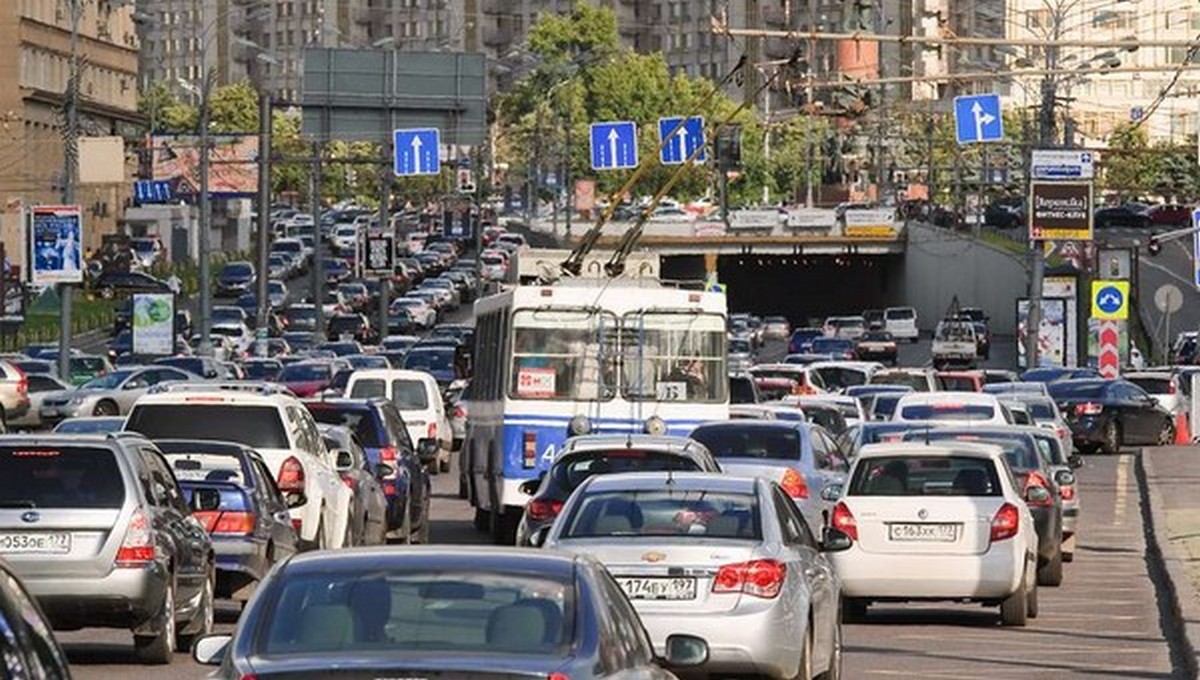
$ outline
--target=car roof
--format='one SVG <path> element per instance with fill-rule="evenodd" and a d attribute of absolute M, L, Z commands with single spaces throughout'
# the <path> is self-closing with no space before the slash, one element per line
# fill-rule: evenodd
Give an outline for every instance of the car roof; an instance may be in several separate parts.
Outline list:
<path fill-rule="evenodd" d="M 1003 456 L 1003 450 L 998 446 L 981 442 L 947 442 L 943 440 L 929 443 L 919 442 L 905 442 L 870 444 L 861 447 L 855 459 L 856 461 L 873 458 L 904 456 L 944 456 L 965 455 L 973 457 L 997 459 Z"/>
<path fill-rule="evenodd" d="M 787 430 L 804 429 L 810 426 L 808 422 L 788 420 L 759 420 L 737 419 L 735 420 L 726 420 L 701 423 L 696 429 L 736 428 L 743 429 L 766 429 Z M 768 403 L 759 405 L 768 406 L 776 405 Z M 777 404 L 781 406 L 788 406 L 785 404 Z"/>
<path fill-rule="evenodd" d="M 408 369 L 363 369 L 355 371 L 352 377 L 352 381 L 367 378 L 373 378 L 386 380 L 391 379 L 403 379 L 418 380 L 428 383 L 436 383 L 436 381 L 428 372 Z M 410 353 L 418 347 L 414 347 L 409 350 Z"/>
<path fill-rule="evenodd" d="M 319 551 L 297 554 L 287 562 L 285 569 L 291 574 L 322 573 L 340 570 L 372 571 L 398 567 L 442 571 L 459 569 L 530 572 L 566 580 L 572 580 L 579 557 L 566 553 L 524 548 L 509 548 L 493 546 L 406 546 L 403 551 L 387 546 L 340 549 L 336 551 Z"/>
<path fill-rule="evenodd" d="M 998 400 L 996 395 L 978 392 L 954 391 L 943 391 L 939 392 L 919 392 L 905 393 L 900 402 L 905 405 L 920 404 L 936 404 L 954 402 L 976 405 L 998 405 Z"/>
<path fill-rule="evenodd" d="M 585 482 L 587 492 L 638 491 L 673 489 L 686 491 L 699 490 L 714 492 L 755 493 L 758 480 L 750 477 L 738 477 L 720 473 L 686 472 L 663 471 L 659 472 L 619 473 L 592 476 Z"/>
<path fill-rule="evenodd" d="M 625 449 L 653 450 L 663 452 L 681 454 L 707 452 L 706 448 L 698 442 L 687 437 L 643 434 L 629 435 L 599 434 L 597 435 L 583 435 L 569 438 L 560 449 L 556 460 L 569 454 L 600 450 Z"/>

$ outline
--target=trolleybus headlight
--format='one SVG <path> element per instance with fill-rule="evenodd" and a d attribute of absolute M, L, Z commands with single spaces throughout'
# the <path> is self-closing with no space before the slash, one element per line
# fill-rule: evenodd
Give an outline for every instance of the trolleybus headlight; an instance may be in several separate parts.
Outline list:
<path fill-rule="evenodd" d="M 661 417 L 655 415 L 647 419 L 644 426 L 645 433 L 651 435 L 664 435 L 667 431 L 667 425 Z"/>
<path fill-rule="evenodd" d="M 592 425 L 589 418 L 584 415 L 580 414 L 575 416 L 569 421 L 568 428 L 568 434 L 571 436 L 580 436 L 590 434 L 592 430 Z"/>

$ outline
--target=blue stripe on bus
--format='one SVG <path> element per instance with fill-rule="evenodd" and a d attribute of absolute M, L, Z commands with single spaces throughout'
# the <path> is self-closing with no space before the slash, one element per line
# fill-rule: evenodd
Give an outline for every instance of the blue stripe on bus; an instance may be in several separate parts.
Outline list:
<path fill-rule="evenodd" d="M 519 423 L 506 419 L 502 431 L 501 441 L 503 456 L 503 475 L 505 479 L 531 479 L 547 468 L 568 437 L 565 425 L 566 419 L 549 424 Z M 593 432 L 599 434 L 641 434 L 644 422 L 634 420 L 595 423 Z M 687 436 L 701 421 L 690 423 L 668 423 L 668 435 Z M 526 433 L 533 433 L 535 438 L 533 467 L 525 467 L 525 439 Z"/>

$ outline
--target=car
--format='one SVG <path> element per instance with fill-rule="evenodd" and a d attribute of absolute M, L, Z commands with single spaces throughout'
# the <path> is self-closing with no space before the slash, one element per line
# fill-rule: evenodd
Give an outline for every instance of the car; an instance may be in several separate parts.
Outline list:
<path fill-rule="evenodd" d="M 137 266 L 148 270 L 165 259 L 165 250 L 160 240 L 156 237 L 139 237 L 129 239 L 130 248 L 134 255 L 134 259 Z"/>
<path fill-rule="evenodd" d="M 298 537 L 288 514 L 289 507 L 262 458 L 252 449 L 238 443 L 207 441 L 157 440 L 155 444 L 169 463 L 193 515 L 210 535 L 216 558 L 216 596 L 244 603 L 274 565 L 298 551 Z"/>
<path fill-rule="evenodd" d="M 453 382 L 443 393 L 443 397 L 453 435 L 452 444 L 452 451 L 459 452 L 465 440 L 468 423 L 468 406 L 466 396 L 470 383 L 468 379 Z"/>
<path fill-rule="evenodd" d="M 277 253 L 269 255 L 268 260 L 268 275 L 270 279 L 286 280 L 294 277 L 294 270 L 291 259 Z"/>
<path fill-rule="evenodd" d="M 0 646 L 4 659 L 6 676 L 10 678 L 27 678 L 31 680 L 68 680 L 71 676 L 67 658 L 52 632 L 50 623 L 42 610 L 16 574 L 6 562 L 0 559 L 0 628 L 7 632 Z"/>
<path fill-rule="evenodd" d="M 281 311 L 287 307 L 289 300 L 289 293 L 285 284 L 279 280 L 272 279 L 268 281 L 267 295 L 268 303 L 273 311 Z"/>
<path fill-rule="evenodd" d="M 848 465 L 830 434 L 823 427 L 804 422 L 739 420 L 701 424 L 691 432 L 690 438 L 702 444 L 713 456 L 726 475 L 762 477 L 778 484 L 801 512 L 812 527 L 826 526 L 825 516 L 832 507 L 822 496 L 825 488 L 842 484 Z"/>
<path fill-rule="evenodd" d="M 1047 395 L 1017 392 L 997 395 L 1001 402 L 1007 405 L 1018 403 L 1024 406 L 1031 420 L 1031 424 L 1048 431 L 1058 439 L 1061 447 L 1068 456 L 1074 449 L 1072 433 L 1065 419 L 1054 400 Z"/>
<path fill-rule="evenodd" d="M 730 367 L 734 370 L 744 370 L 750 368 L 753 363 L 755 352 L 753 343 L 747 336 L 730 339 L 727 344 L 728 352 L 728 362 Z"/>
<path fill-rule="evenodd" d="M 975 321 L 973 325 L 975 332 L 977 346 L 976 351 L 977 357 L 987 360 L 990 359 L 992 340 L 990 329 L 986 323 Z"/>
<path fill-rule="evenodd" d="M 915 343 L 919 340 L 920 333 L 917 323 L 917 311 L 911 307 L 891 307 L 884 310 L 885 330 L 898 340 L 908 340 Z"/>
<path fill-rule="evenodd" d="M 831 557 L 842 584 L 845 620 L 861 621 L 872 602 L 947 601 L 973 601 L 1000 608 L 1000 620 L 1006 626 L 1025 626 L 1029 617 L 1038 615 L 1036 564 L 1038 538 L 1028 503 L 1031 499 L 1044 500 L 1049 494 L 1042 486 L 1025 491 L 1014 483 L 1001 448 L 995 445 L 942 442 L 868 445 L 859 451 L 830 519 L 830 527 L 850 537 L 852 547 Z"/>
<path fill-rule="evenodd" d="M 449 471 L 454 434 L 449 422 L 439 383 L 427 372 L 401 369 L 374 369 L 357 371 L 351 376 L 345 392 L 351 399 L 382 398 L 392 402 L 400 412 L 411 441 L 415 442 L 431 474 Z"/>
<path fill-rule="evenodd" d="M 1184 412 L 1184 397 L 1178 376 L 1166 371 L 1157 372 L 1147 371 L 1124 373 L 1122 378 L 1134 384 L 1152 396 L 1163 410 L 1172 414 Z"/>
<path fill-rule="evenodd" d="M 352 494 L 335 471 L 313 418 L 296 397 L 266 383 L 214 382 L 210 383 L 177 383 L 168 385 L 161 391 L 145 395 L 136 402 L 127 419 L 125 429 L 156 439 L 179 439 L 236 442 L 255 449 L 264 460 L 288 502 L 293 523 L 298 526 L 301 548 L 335 548 L 344 545 L 349 532 L 349 507 Z"/>
<path fill-rule="evenodd" d="M 865 333 L 866 329 L 865 321 L 862 316 L 845 316 L 841 317 L 830 317 L 825 321 L 824 328 L 825 336 L 830 337 L 843 338 L 856 341 Z M 814 348 L 814 351 L 819 351 Z"/>
<path fill-rule="evenodd" d="M 797 406 L 807 414 L 819 407 L 829 408 L 838 411 L 844 420 L 844 424 L 840 425 L 839 429 L 863 422 L 867 420 L 866 414 L 861 402 L 857 398 L 845 395 L 833 394 L 820 394 L 818 395 L 797 395 L 784 397 L 781 401 L 786 405 Z M 826 427 L 829 431 L 834 432 L 834 428 Z"/>
<path fill-rule="evenodd" d="M 1019 377 L 1014 371 L 1003 369 L 985 369 L 980 370 L 983 376 L 985 387 L 989 385 L 996 385 L 1018 381 Z"/>
<path fill-rule="evenodd" d="M 937 377 L 942 389 L 947 391 L 966 392 L 982 392 L 984 387 L 983 374 L 978 371 L 972 370 L 968 371 L 939 371 Z"/>
<path fill-rule="evenodd" d="M 824 335 L 823 329 L 812 327 L 805 327 L 792 330 L 788 343 L 788 354 L 810 353 L 812 341 Z"/>
<path fill-rule="evenodd" d="M 199 376 L 168 366 L 150 366 L 152 367 L 119 369 L 88 382 L 76 388 L 43 396 L 39 413 L 43 423 L 52 427 L 63 420 L 79 416 L 126 416 L 136 401 L 158 384 L 179 381 L 200 381 Z"/>
<path fill-rule="evenodd" d="M 3 548 L 10 567 L 22 579 L 56 630 L 96 627 L 119 628 L 132 631 L 137 660 L 151 664 L 170 664 L 175 650 L 189 647 L 193 639 L 212 631 L 214 618 L 215 556 L 208 534 L 190 518 L 190 510 L 166 460 L 152 442 L 134 433 L 115 435 L 69 435 L 7 436 L 0 443 L 0 527 L 6 536 L 27 535 L 30 539 Z"/>
<path fill-rule="evenodd" d="M 905 441 L 932 443 L 949 441 L 992 444 L 1001 447 L 1008 466 L 1031 511 L 1038 540 L 1036 578 L 1039 586 L 1059 586 L 1063 578 L 1063 508 L 1058 479 L 1052 470 L 1052 460 L 1042 452 L 1042 448 L 1028 428 L 1008 426 L 973 426 L 969 427 L 949 427 L 911 431 L 905 434 Z M 1029 494 L 1031 488 L 1043 489 L 1046 493 Z"/>
<path fill-rule="evenodd" d="M 275 382 L 283 368 L 283 363 L 277 359 L 271 358 L 257 358 L 245 361 L 242 365 L 247 380 L 269 382 Z"/>
<path fill-rule="evenodd" d="M 791 325 L 787 318 L 782 316 L 766 316 L 763 321 L 763 330 L 764 338 L 771 340 L 786 340 L 791 334 Z"/>
<path fill-rule="evenodd" d="M 728 379 L 730 401 L 731 405 L 746 404 L 757 404 L 760 400 L 757 384 L 752 375 L 743 371 L 730 372 Z"/>
<path fill-rule="evenodd" d="M 28 394 L 28 376 L 9 360 L 0 360 L 0 426 L 5 426 L 10 418 L 19 418 L 28 413 L 31 404 Z"/>
<path fill-rule="evenodd" d="M 849 425 L 844 433 L 838 436 L 837 442 L 847 461 L 852 461 L 856 458 L 859 451 L 865 446 L 873 444 L 897 442 L 902 441 L 905 434 L 910 431 L 923 427 L 912 423 L 867 421 L 862 423 Z"/>
<path fill-rule="evenodd" d="M 898 347 L 895 339 L 888 331 L 868 330 L 856 341 L 854 353 L 859 360 L 866 361 L 878 361 L 895 367 L 898 362 Z"/>
<path fill-rule="evenodd" d="M 704 639 L 685 635 L 671 636 L 657 649 L 620 587 L 598 561 L 586 556 L 521 549 L 440 546 L 403 550 L 380 547 L 297 555 L 277 568 L 260 587 L 261 595 L 251 602 L 235 632 L 203 637 L 192 650 L 195 662 L 217 667 L 211 677 L 223 680 L 273 676 L 325 677 L 331 668 L 354 668 L 353 674 L 371 678 L 416 677 L 434 671 L 444 677 L 480 676 L 674 680 L 669 670 L 701 667 L 710 653 Z M 620 630 L 619 654 L 612 646 Z"/>
<path fill-rule="evenodd" d="M 299 304 L 291 304 L 283 313 L 283 317 L 287 324 L 289 331 L 294 332 L 302 332 L 311 333 L 316 330 L 316 307 L 312 304 L 303 303 Z"/>
<path fill-rule="evenodd" d="M 322 263 L 323 271 L 325 276 L 326 284 L 333 286 L 338 284 L 348 279 L 352 272 L 349 262 L 345 259 L 341 258 L 325 258 Z"/>
<path fill-rule="evenodd" d="M 1020 427 L 1015 429 L 1029 434 L 1036 440 L 1048 466 L 1057 488 L 1062 507 L 1062 562 L 1073 562 L 1081 507 L 1081 487 L 1073 471 L 1083 466 L 1084 462 L 1081 456 L 1068 453 L 1069 449 L 1064 449 L 1060 439 L 1047 429 L 1038 427 Z"/>
<path fill-rule="evenodd" d="M 855 351 L 856 344 L 854 340 L 846 337 L 819 337 L 812 340 L 810 344 L 810 350 L 812 354 L 825 355 L 826 359 L 853 361 L 857 359 Z"/>
<path fill-rule="evenodd" d="M 353 340 L 363 344 L 372 345 L 378 342 L 379 334 L 372 326 L 370 321 L 363 313 L 341 313 L 326 319 L 326 335 L 329 341 L 348 340 Z"/>
<path fill-rule="evenodd" d="M 937 392 L 933 393 L 912 393 L 901 396 L 892 419 L 896 422 L 913 422 L 943 425 L 1007 425 L 1013 422 L 1007 410 L 994 395 L 970 392 Z"/>
<path fill-rule="evenodd" d="M 27 429 L 34 430 L 41 429 L 48 424 L 42 421 L 40 411 L 43 399 L 48 395 L 72 389 L 68 385 L 52 375 L 44 374 L 27 374 L 27 394 L 30 401 L 30 407 L 25 414 L 18 417 L 8 418 L 6 426 L 9 430 L 18 430 Z"/>
<path fill-rule="evenodd" d="M 584 435 L 569 438 L 559 451 L 550 467 L 537 478 L 522 483 L 520 491 L 530 496 L 516 532 L 516 545 L 531 545 L 535 537 L 547 530 L 558 516 L 568 498 L 585 480 L 594 475 L 634 472 L 681 471 L 721 473 L 721 468 L 710 452 L 701 444 L 690 438 L 660 435 Z"/>
<path fill-rule="evenodd" d="M 1024 226 L 1027 221 L 1026 215 L 1027 207 L 1025 197 L 1011 196 L 1000 198 L 988 204 L 983 215 L 984 224 L 1001 229 L 1012 229 Z"/>
<path fill-rule="evenodd" d="M 1107 228 L 1117 226 L 1144 229 L 1152 227 L 1152 219 L 1149 213 L 1150 205 L 1133 201 L 1128 201 L 1121 204 L 1103 207 L 1094 212 L 1093 220 L 1096 228 Z"/>
<path fill-rule="evenodd" d="M 273 380 L 287 388 L 299 398 L 307 398 L 319 394 L 329 387 L 336 373 L 343 368 L 348 368 L 348 364 L 334 360 L 320 359 L 312 359 L 286 365 Z"/>
<path fill-rule="evenodd" d="M 946 370 L 952 367 L 973 368 L 978 355 L 978 346 L 974 323 L 968 320 L 955 318 L 948 318 L 939 322 L 935 330 L 931 350 L 933 367 L 938 370 Z"/>
<path fill-rule="evenodd" d="M 431 481 L 420 456 L 424 453 L 427 461 L 431 454 L 415 448 L 407 433 L 404 421 L 395 405 L 384 399 L 323 399 L 306 401 L 305 405 L 316 421 L 323 425 L 340 425 L 351 429 L 356 435 L 370 465 L 378 471 L 380 465 L 389 466 L 381 480 L 386 501 L 386 534 L 388 539 L 403 543 L 428 543 L 431 531 Z"/>
<path fill-rule="evenodd" d="M 425 372 L 433 377 L 440 388 L 446 387 L 456 380 L 466 378 L 466 372 L 462 362 L 464 356 L 459 347 L 431 346 L 424 346 L 418 345 L 409 350 L 405 356 L 404 369 L 412 371 Z"/>
<path fill-rule="evenodd" d="M 935 392 L 943 389 L 934 370 L 921 368 L 893 368 L 878 371 L 872 375 L 869 385 L 885 385 L 906 386 L 918 392 Z"/>
<path fill-rule="evenodd" d="M 236 297 L 253 290 L 256 279 L 256 273 L 254 265 L 247 261 L 235 261 L 224 264 L 216 277 L 215 293 L 216 297 Z"/>
<path fill-rule="evenodd" d="M 393 475 L 394 471 L 387 463 L 372 466 L 355 432 L 345 426 L 321 424 L 319 428 L 328 449 L 335 460 L 335 467 L 344 483 L 354 491 L 351 509 L 351 532 L 349 546 L 366 545 L 381 545 L 387 542 L 387 523 L 388 499 L 384 493 L 382 482 Z"/>
<path fill-rule="evenodd" d="M 96 294 L 105 299 L 112 299 L 119 293 L 127 294 L 138 293 L 150 293 L 169 294 L 173 292 L 167 282 L 145 273 L 133 271 L 126 272 L 114 271 L 105 271 L 92 280 L 91 287 Z"/>
<path fill-rule="evenodd" d="M 691 472 L 641 473 L 591 476 L 572 495 L 543 543 L 547 549 L 590 555 L 605 565 L 636 609 L 657 649 L 667 649 L 672 631 L 684 630 L 709 641 L 710 656 L 703 670 L 717 676 L 752 672 L 762 678 L 794 678 L 839 677 L 842 671 L 842 641 L 839 578 L 827 553 L 849 548 L 849 538 L 826 531 L 818 541 L 810 525 L 779 487 L 768 480 Z"/>
<path fill-rule="evenodd" d="M 819 375 L 815 374 L 810 367 L 791 364 L 759 364 L 748 370 L 754 381 L 761 400 L 774 400 L 790 394 L 816 394 L 824 391 L 824 386 Z"/>
<path fill-rule="evenodd" d="M 1171 203 L 1151 206 L 1147 213 L 1153 225 L 1179 228 L 1191 225 L 1193 210 L 1190 206 Z"/>
<path fill-rule="evenodd" d="M 119 432 L 124 428 L 125 418 L 118 416 L 86 416 L 84 417 L 76 417 L 62 421 L 52 430 L 56 434 L 106 434 Z"/>
<path fill-rule="evenodd" d="M 1071 429 L 1075 447 L 1083 453 L 1100 452 L 1114 456 L 1127 444 L 1159 446 L 1170 445 L 1174 442 L 1175 430 L 1174 416 L 1163 409 L 1157 400 L 1135 384 L 1125 380 L 1080 379 L 1053 382 L 1049 384 L 1050 395 L 1055 401 Z"/>

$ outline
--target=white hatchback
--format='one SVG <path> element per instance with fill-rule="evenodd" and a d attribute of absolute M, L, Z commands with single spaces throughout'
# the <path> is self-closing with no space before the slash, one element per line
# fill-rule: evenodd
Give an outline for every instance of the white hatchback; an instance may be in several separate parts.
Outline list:
<path fill-rule="evenodd" d="M 919 338 L 919 331 L 917 323 L 917 311 L 911 307 L 892 307 L 884 311 L 885 330 L 898 340 L 905 339 L 916 343 Z"/>
<path fill-rule="evenodd" d="M 1038 613 L 1036 576 L 1038 539 L 1032 515 L 1014 480 L 1001 448 L 992 445 L 956 442 L 927 445 L 906 443 L 864 446 L 853 464 L 843 494 L 831 513 L 830 526 L 854 540 L 851 549 L 832 556 L 841 579 L 847 618 L 862 618 L 871 602 L 940 601 L 973 601 L 1000 608 L 1004 625 L 1022 626 Z M 1038 486 L 1032 493 L 1047 493 Z"/>
<path fill-rule="evenodd" d="M 423 440 L 436 440 L 436 459 L 428 463 L 432 474 L 449 471 L 450 457 L 453 446 L 453 432 L 439 387 L 432 375 L 422 371 L 391 369 L 356 370 L 351 376 L 346 389 L 347 396 L 352 399 L 369 398 L 385 398 L 393 402 L 401 413 L 410 439 L 424 449 Z"/>

